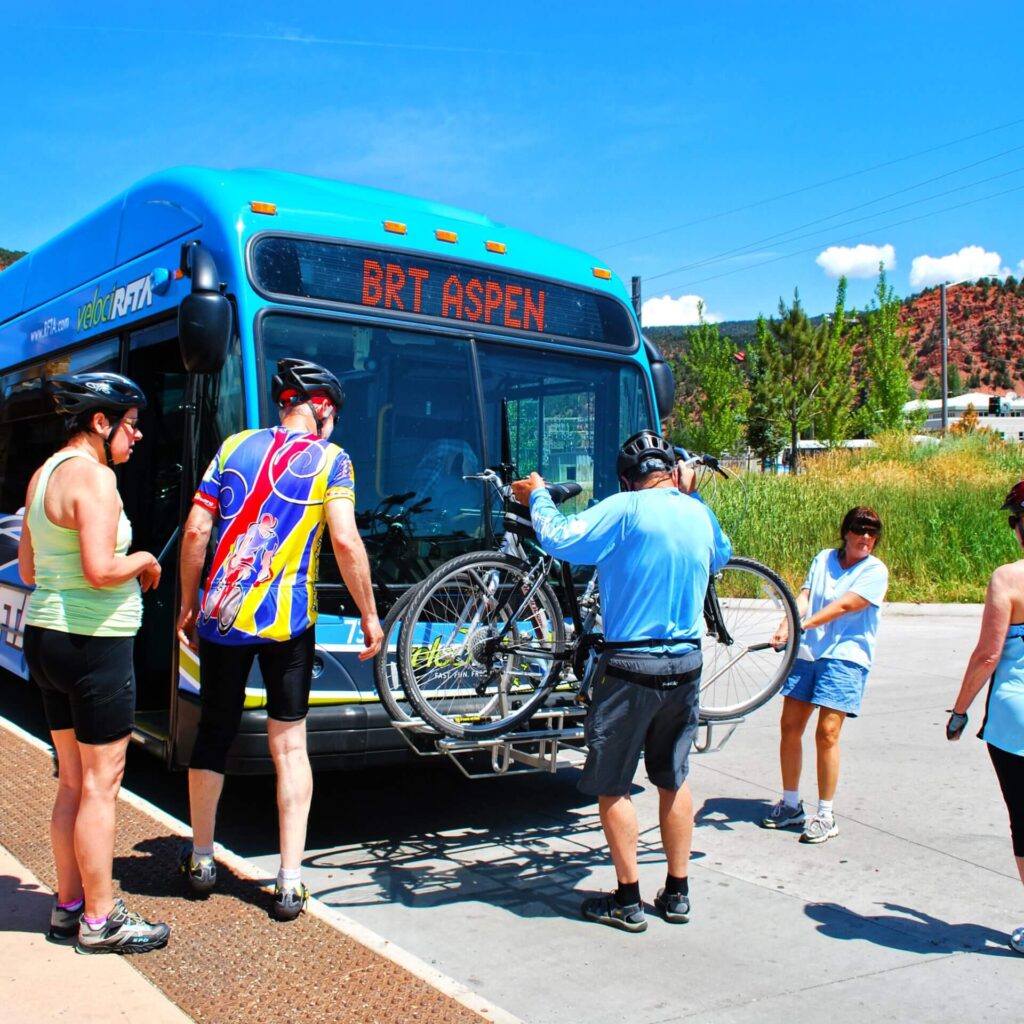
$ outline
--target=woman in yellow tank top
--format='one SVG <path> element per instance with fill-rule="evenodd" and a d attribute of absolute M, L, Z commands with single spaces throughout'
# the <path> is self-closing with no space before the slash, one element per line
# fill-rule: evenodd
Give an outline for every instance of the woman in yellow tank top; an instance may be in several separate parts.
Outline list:
<path fill-rule="evenodd" d="M 112 876 L 116 803 L 136 706 L 131 644 L 142 620 L 141 591 L 158 586 L 161 570 L 153 554 L 142 551 L 128 554 L 132 529 L 123 511 L 113 467 L 127 461 L 141 434 L 136 423 L 146 397 L 133 381 L 112 372 L 52 377 L 48 383 L 59 412 L 67 416 L 68 442 L 35 472 L 28 487 L 19 551 L 19 572 L 26 583 L 35 585 L 25 615 L 24 651 L 30 674 L 40 688 L 59 767 L 59 785 L 51 821 L 51 838 L 59 883 L 49 931 L 50 938 L 76 942 L 83 953 L 142 952 L 165 945 L 170 932 L 166 924 L 149 924 L 114 898 Z"/>

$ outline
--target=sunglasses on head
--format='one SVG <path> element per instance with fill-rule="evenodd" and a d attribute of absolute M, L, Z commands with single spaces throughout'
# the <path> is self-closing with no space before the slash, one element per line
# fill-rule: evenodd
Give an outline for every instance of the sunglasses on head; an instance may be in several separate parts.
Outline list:
<path fill-rule="evenodd" d="M 879 536 L 880 532 L 880 526 L 876 523 L 861 521 L 857 521 L 849 527 L 848 532 L 858 535 L 865 535 L 873 537 Z"/>

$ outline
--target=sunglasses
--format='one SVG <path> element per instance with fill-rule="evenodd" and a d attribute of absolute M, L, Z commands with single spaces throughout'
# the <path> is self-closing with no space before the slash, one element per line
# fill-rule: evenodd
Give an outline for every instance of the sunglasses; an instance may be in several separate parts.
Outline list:
<path fill-rule="evenodd" d="M 865 522 L 857 522 L 850 527 L 847 532 L 858 535 L 866 535 L 872 537 L 878 537 L 881 531 L 879 525 Z"/>

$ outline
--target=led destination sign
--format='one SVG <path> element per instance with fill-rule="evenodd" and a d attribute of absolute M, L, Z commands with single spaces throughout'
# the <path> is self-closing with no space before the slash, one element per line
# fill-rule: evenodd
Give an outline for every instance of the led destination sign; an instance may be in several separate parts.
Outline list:
<path fill-rule="evenodd" d="M 630 348 L 636 343 L 631 321 L 624 307 L 610 296 L 485 267 L 388 250 L 291 238 L 265 237 L 256 242 L 251 259 L 254 283 L 265 292 L 370 308 L 391 313 L 460 321 L 467 324 L 564 337 Z"/>

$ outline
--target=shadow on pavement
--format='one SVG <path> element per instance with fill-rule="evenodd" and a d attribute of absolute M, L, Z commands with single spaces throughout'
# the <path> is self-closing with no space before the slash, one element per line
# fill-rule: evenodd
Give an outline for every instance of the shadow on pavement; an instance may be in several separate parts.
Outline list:
<path fill-rule="evenodd" d="M 890 903 L 878 904 L 891 913 L 864 915 L 835 903 L 816 903 L 805 906 L 805 914 L 817 923 L 817 931 L 828 937 L 843 940 L 861 940 L 894 949 L 925 955 L 971 952 L 1012 957 L 1017 955 L 1007 947 L 1008 936 L 1004 933 L 973 923 L 950 923 L 913 909 Z"/>
<path fill-rule="evenodd" d="M 734 823 L 759 823 L 771 810 L 772 802 L 761 798 L 742 798 L 717 797 L 706 799 L 695 815 L 695 828 L 709 827 L 724 831 L 731 831 Z"/>
<path fill-rule="evenodd" d="M 0 873 L 0 932 L 15 932 L 38 933 L 45 932 L 49 924 L 50 912 L 53 905 L 53 897 L 32 883 L 24 883 L 21 878 Z"/>
<path fill-rule="evenodd" d="M 136 843 L 133 848 L 140 855 L 114 857 L 113 875 L 125 893 L 145 896 L 179 898 L 201 901 L 205 898 L 190 893 L 179 868 L 179 860 L 183 839 L 175 835 L 150 838 Z M 240 878 L 222 863 L 218 863 L 217 894 L 229 896 L 240 901 L 268 909 L 268 897 L 257 880 Z"/>

